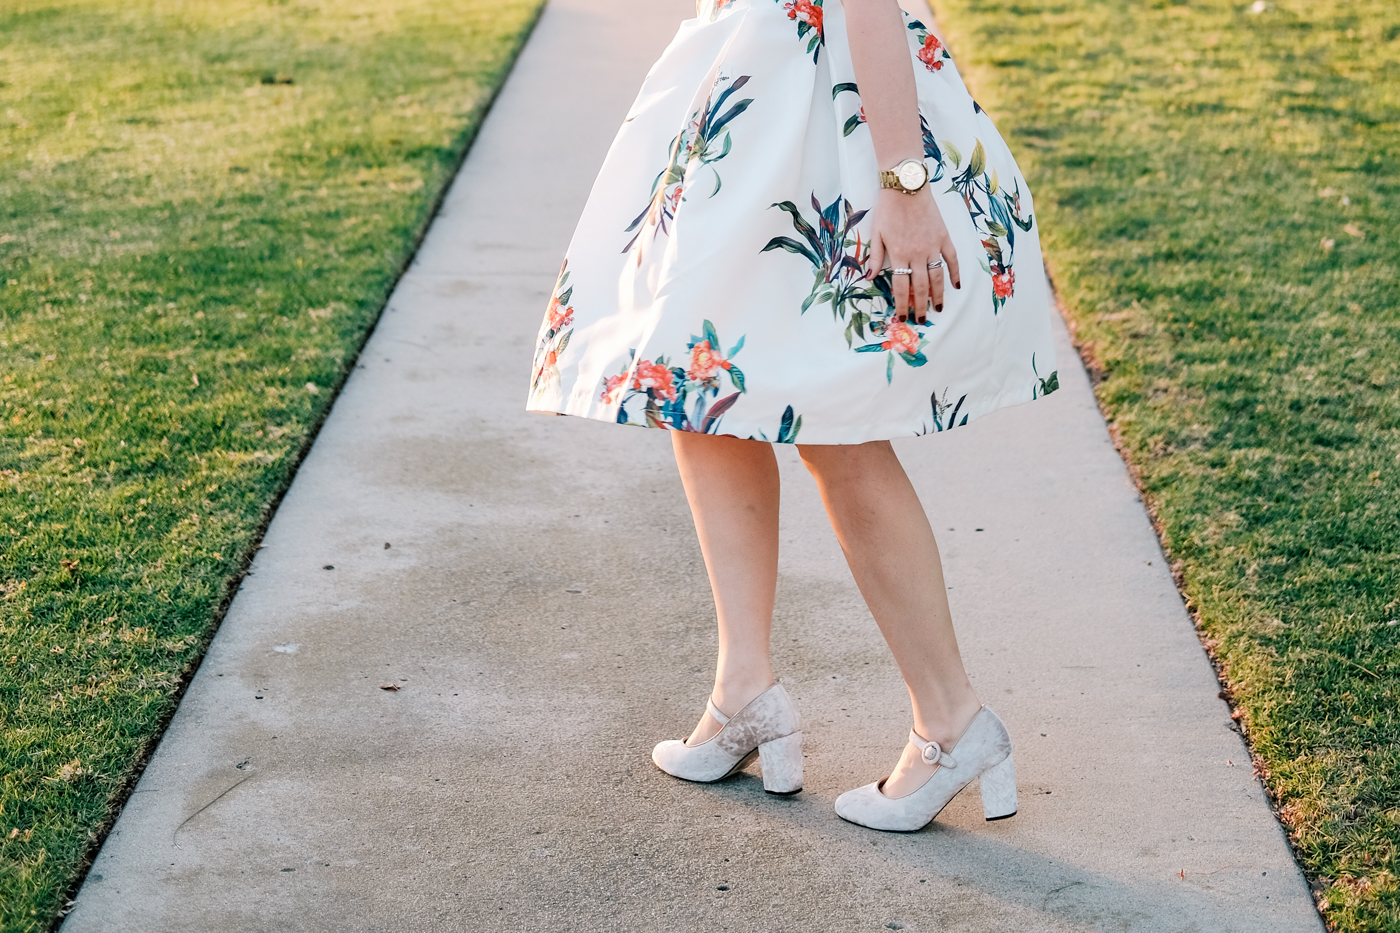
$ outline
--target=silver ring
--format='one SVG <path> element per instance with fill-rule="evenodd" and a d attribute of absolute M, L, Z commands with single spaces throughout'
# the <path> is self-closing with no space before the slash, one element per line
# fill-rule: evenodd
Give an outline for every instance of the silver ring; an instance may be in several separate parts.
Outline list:
<path fill-rule="evenodd" d="M 912 268 L 894 268 L 891 270 L 893 275 L 912 275 Z"/>
<path fill-rule="evenodd" d="M 944 260 L 940 258 L 932 262 L 928 263 L 928 268 L 933 269 L 940 268 L 944 266 Z"/>

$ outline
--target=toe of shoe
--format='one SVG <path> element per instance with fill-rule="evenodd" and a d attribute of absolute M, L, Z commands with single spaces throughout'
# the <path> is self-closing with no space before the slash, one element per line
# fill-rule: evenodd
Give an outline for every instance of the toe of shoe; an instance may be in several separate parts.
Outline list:
<path fill-rule="evenodd" d="M 835 808 L 838 816 L 847 821 L 870 828 L 883 831 L 907 832 L 923 826 L 913 814 L 907 813 L 902 801 L 891 800 L 882 794 L 876 782 L 841 794 L 836 801 Z"/>
<path fill-rule="evenodd" d="M 839 795 L 835 802 L 835 809 L 838 816 L 848 821 L 861 825 L 870 826 L 870 822 L 872 806 L 871 793 L 878 795 L 878 789 L 876 784 L 872 783 L 846 792 Z"/>
<path fill-rule="evenodd" d="M 652 754 L 652 760 L 658 768 L 671 774 L 675 774 L 680 761 L 684 756 L 685 743 L 680 740 L 667 740 L 659 743 L 654 747 Z"/>

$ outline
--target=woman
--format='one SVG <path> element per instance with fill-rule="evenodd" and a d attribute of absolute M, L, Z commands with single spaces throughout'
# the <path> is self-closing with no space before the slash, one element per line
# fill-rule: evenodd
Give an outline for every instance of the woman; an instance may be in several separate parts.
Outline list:
<path fill-rule="evenodd" d="M 1001 407 L 1040 397 L 1056 387 L 1046 294 L 1030 193 L 1000 135 L 966 91 L 940 38 L 889 0 L 702 0 L 697 18 L 686 22 L 651 72 L 606 159 L 571 244 L 540 334 L 528 408 L 669 430 L 715 597 L 720 639 L 715 685 L 705 713 L 688 739 L 660 743 L 652 758 L 665 772 L 694 781 L 721 780 L 758 754 L 767 791 L 792 794 L 803 785 L 799 715 L 770 667 L 769 636 L 777 576 L 779 479 L 771 443 L 795 443 L 816 482 L 850 567 L 907 683 L 914 710 L 909 742 L 889 777 L 839 796 L 835 807 L 842 818 L 881 830 L 914 830 L 930 822 L 957 792 L 978 777 L 988 820 L 1014 815 L 1017 800 L 1010 740 L 1000 719 L 977 698 L 961 663 L 933 532 L 889 441 L 892 437 L 942 432 Z"/>

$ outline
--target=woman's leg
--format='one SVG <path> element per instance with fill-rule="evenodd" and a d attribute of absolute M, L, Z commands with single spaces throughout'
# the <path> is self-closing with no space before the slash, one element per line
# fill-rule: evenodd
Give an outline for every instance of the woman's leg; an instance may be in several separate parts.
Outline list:
<path fill-rule="evenodd" d="M 815 478 L 834 529 L 854 577 L 895 658 L 912 698 L 915 732 L 935 742 L 950 750 L 981 707 L 964 670 L 951 620 L 939 553 L 931 527 L 914 489 L 888 441 L 849 446 L 800 446 L 803 461 Z M 916 789 L 935 771 L 908 747 L 883 790 L 895 798 Z"/>
<path fill-rule="evenodd" d="M 769 443 L 673 430 L 673 446 L 714 595 L 718 619 L 719 645 L 713 700 L 723 713 L 732 716 L 775 682 L 768 652 L 777 576 L 779 479 L 775 456 Z M 692 745 L 705 741 L 719 731 L 720 725 L 706 713 L 687 742 Z"/>

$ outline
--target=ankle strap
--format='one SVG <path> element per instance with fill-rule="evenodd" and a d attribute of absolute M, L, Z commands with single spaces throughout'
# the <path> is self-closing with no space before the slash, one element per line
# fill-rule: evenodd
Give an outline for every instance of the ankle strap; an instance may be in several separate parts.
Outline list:
<path fill-rule="evenodd" d="M 721 727 L 727 724 L 730 718 L 720 711 L 711 698 L 707 698 L 707 713 L 719 723 Z"/>
<path fill-rule="evenodd" d="M 942 750 L 939 743 L 925 740 L 911 729 L 909 736 L 909 742 L 919 748 L 922 754 L 923 761 L 928 764 L 934 764 L 951 769 L 956 768 L 956 761 L 947 753 Z"/>

